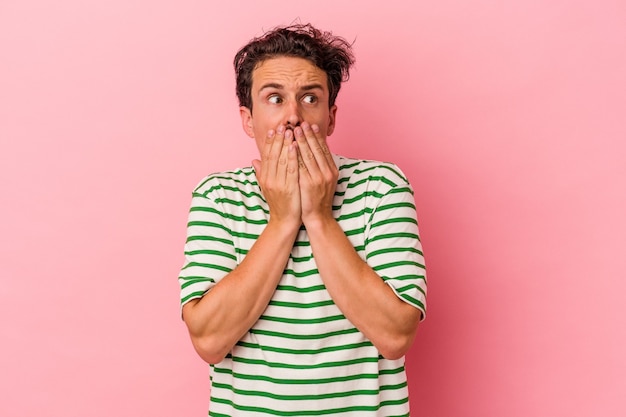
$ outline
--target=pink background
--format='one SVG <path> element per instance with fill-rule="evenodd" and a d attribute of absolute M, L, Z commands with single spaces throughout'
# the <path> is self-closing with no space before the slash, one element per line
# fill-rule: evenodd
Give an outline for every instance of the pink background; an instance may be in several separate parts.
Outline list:
<path fill-rule="evenodd" d="M 106 2 L 6 0 L 0 1 L 0 166 L 2 203 L 0 207 L 0 325 L 0 416 L 206 416 L 209 369 L 194 353 L 178 313 L 178 277 L 191 189 L 206 173 L 250 164 L 257 151 L 240 128 L 231 62 L 235 50 L 262 30 L 300 18 L 356 41 L 357 67 L 339 97 L 338 127 L 330 142 L 336 153 L 394 161 L 402 167 L 414 185 L 429 276 L 429 315 L 408 358 L 414 415 L 434 417 L 622 416 L 626 414 L 626 314 L 623 301 L 626 287 L 626 4 L 623 0 L 573 1 L 538 1 L 443 0 L 435 2 L 274 1 L 217 3 L 207 1 L 111 0 Z"/>

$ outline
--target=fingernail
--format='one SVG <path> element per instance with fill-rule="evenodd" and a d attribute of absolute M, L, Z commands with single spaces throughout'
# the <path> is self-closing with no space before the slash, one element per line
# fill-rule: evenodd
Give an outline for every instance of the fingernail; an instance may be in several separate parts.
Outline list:
<path fill-rule="evenodd" d="M 312 130 L 316 133 L 319 133 L 319 129 L 318 125 L 315 124 L 311 126 Z"/>
<path fill-rule="evenodd" d="M 285 130 L 285 127 L 283 125 L 279 125 L 281 126 L 278 126 L 277 130 L 279 134 L 283 134 Z"/>
<path fill-rule="evenodd" d="M 293 133 L 290 129 L 285 132 L 285 138 L 288 139 L 292 139 L 293 137 Z"/>
<path fill-rule="evenodd" d="M 275 134 L 275 131 L 273 130 L 269 130 L 268 132 L 268 136 L 269 138 L 273 138 Z"/>

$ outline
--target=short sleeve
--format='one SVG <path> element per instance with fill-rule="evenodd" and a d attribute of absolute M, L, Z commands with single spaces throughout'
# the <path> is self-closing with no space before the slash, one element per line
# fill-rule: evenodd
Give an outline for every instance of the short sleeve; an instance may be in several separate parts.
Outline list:
<path fill-rule="evenodd" d="M 413 191 L 408 182 L 396 185 L 385 193 L 380 199 L 374 210 L 366 227 L 366 239 L 365 243 L 366 261 L 383 279 L 394 291 L 400 299 L 412 305 L 420 310 L 424 320 L 426 312 L 426 291 L 427 285 L 424 258 L 419 233 Z"/>
<path fill-rule="evenodd" d="M 187 226 L 187 236 L 184 250 L 185 260 L 179 276 L 181 306 L 194 299 L 200 298 L 207 292 L 223 277 L 236 267 L 237 261 L 232 234 L 226 217 L 218 204 L 201 194 L 194 193 L 189 214 Z"/>

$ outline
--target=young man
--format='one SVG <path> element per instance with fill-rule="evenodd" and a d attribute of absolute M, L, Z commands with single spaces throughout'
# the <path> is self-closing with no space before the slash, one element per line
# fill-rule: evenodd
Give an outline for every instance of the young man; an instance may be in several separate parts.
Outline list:
<path fill-rule="evenodd" d="M 186 260 L 180 275 L 183 316 L 197 353 L 212 366 L 210 416 L 281 416 L 288 415 L 397 416 L 409 414 L 408 393 L 403 357 L 412 344 L 420 320 L 424 318 L 426 282 L 412 190 L 402 172 L 393 164 L 351 159 L 331 154 L 326 139 L 335 130 L 336 96 L 354 61 L 348 42 L 307 24 L 275 29 L 245 45 L 234 58 L 243 129 L 256 143 L 261 157 L 251 167 L 209 175 L 194 189 L 185 250 Z"/>

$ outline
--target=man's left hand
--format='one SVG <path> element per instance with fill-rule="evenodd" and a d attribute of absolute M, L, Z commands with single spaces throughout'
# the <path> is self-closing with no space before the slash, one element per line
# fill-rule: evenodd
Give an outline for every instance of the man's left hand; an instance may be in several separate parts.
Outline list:
<path fill-rule="evenodd" d="M 305 226 L 324 220 L 332 219 L 332 205 L 338 178 L 338 170 L 326 142 L 326 138 L 320 134 L 320 128 L 316 125 L 310 125 L 304 121 L 301 126 L 294 129 L 295 138 L 298 146 L 299 180 L 302 204 L 302 220 Z"/>

